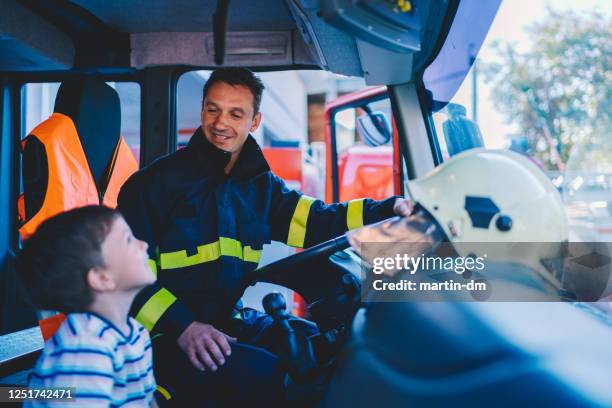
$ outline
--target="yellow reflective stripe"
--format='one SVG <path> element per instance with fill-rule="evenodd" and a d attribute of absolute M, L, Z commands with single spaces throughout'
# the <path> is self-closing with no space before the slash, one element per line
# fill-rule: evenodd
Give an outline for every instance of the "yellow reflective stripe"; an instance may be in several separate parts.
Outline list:
<path fill-rule="evenodd" d="M 186 250 L 182 250 L 174 252 L 160 253 L 160 267 L 164 270 L 193 266 L 199 264 L 216 260 L 223 256 L 229 256 L 236 257 L 245 261 L 258 263 L 261 256 L 261 250 L 255 250 L 248 246 L 244 247 L 244 255 L 241 242 L 232 238 L 220 237 L 218 241 L 203 245 L 197 247 L 197 253 L 188 257 Z"/>
<path fill-rule="evenodd" d="M 241 311 L 236 311 L 236 312 L 233 317 L 235 319 L 242 320 L 242 316 Z"/>
<path fill-rule="evenodd" d="M 220 256 L 233 256 L 242 259 L 242 246 L 240 242 L 232 238 L 220 237 L 219 241 L 220 243 Z"/>
<path fill-rule="evenodd" d="M 288 236 L 287 245 L 300 248 L 303 248 L 305 239 L 307 221 L 311 206 L 315 199 L 306 195 L 302 195 L 299 200 L 290 223 Z"/>
<path fill-rule="evenodd" d="M 261 257 L 262 251 L 263 250 L 257 250 L 253 249 L 249 246 L 245 246 L 244 249 L 244 261 L 248 262 L 259 263 Z"/>
<path fill-rule="evenodd" d="M 258 263 L 261 257 L 262 250 L 256 250 L 246 245 L 243 249 L 241 242 L 232 238 L 220 237 L 221 256 L 231 256 L 236 257 L 243 260 L 247 262 L 251 262 Z"/>
<path fill-rule="evenodd" d="M 136 319 L 139 322 L 150 332 L 161 317 L 166 311 L 176 300 L 175 296 L 165 288 L 161 288 L 152 296 L 149 299 L 143 306 L 137 314 Z"/>
<path fill-rule="evenodd" d="M 221 255 L 221 251 L 219 241 L 216 241 L 212 243 L 203 245 L 197 247 L 197 253 L 188 257 L 186 249 L 174 252 L 162 253 L 160 255 L 160 265 L 162 270 L 171 269 L 191 266 L 218 259 Z"/>
<path fill-rule="evenodd" d="M 157 385 L 157 390 L 166 400 L 170 400 L 172 397 L 168 390 L 161 386 L 162 385 Z"/>
<path fill-rule="evenodd" d="M 363 215 L 364 199 L 356 199 L 348 202 L 347 213 L 347 228 L 350 230 L 364 226 Z"/>
<path fill-rule="evenodd" d="M 155 260 L 151 259 L 148 259 L 147 262 L 152 272 L 156 277 L 157 275 L 157 266 Z"/>

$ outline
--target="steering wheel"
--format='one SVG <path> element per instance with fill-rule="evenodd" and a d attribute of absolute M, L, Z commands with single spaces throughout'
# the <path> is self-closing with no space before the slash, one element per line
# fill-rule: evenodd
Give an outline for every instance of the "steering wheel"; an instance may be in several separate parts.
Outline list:
<path fill-rule="evenodd" d="M 342 305 L 349 303 L 346 296 L 358 298 L 350 301 L 354 303 L 360 300 L 360 281 L 353 274 L 329 261 L 330 256 L 349 247 L 347 235 L 342 235 L 285 258 L 266 265 L 247 274 L 242 286 L 244 289 L 259 282 L 265 282 L 281 286 L 290 289 L 299 294 L 309 306 L 312 316 L 320 327 L 332 325 L 331 321 L 322 322 L 329 319 L 345 321 L 349 317 L 347 311 L 343 310 Z"/>
<path fill-rule="evenodd" d="M 312 262 L 324 259 L 339 251 L 342 251 L 350 246 L 346 234 L 324 242 L 295 254 L 271 263 L 255 270 L 248 275 L 247 280 L 248 286 L 260 281 L 265 281 L 271 283 L 276 283 L 279 279 L 283 280 L 283 276 L 289 272 Z"/>

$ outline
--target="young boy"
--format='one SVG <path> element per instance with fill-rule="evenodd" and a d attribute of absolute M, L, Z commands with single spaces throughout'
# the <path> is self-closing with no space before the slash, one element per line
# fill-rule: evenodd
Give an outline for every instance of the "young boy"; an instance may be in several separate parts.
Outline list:
<path fill-rule="evenodd" d="M 74 394 L 76 406 L 116 406 L 129 407 L 156 406 L 154 399 L 155 384 L 150 337 L 145 328 L 127 314 L 138 291 L 156 280 L 147 263 L 147 244 L 134 238 L 128 225 L 117 211 L 101 206 L 88 206 L 66 212 L 49 219 L 40 225 L 35 234 L 24 243 L 23 250 L 18 254 L 16 264 L 18 275 L 33 305 L 40 309 L 63 311 L 68 316 L 54 336 L 48 340 L 31 376 L 29 386 L 33 388 L 74 387 Z M 45 405 L 43 400 L 30 402 L 26 406 Z"/>

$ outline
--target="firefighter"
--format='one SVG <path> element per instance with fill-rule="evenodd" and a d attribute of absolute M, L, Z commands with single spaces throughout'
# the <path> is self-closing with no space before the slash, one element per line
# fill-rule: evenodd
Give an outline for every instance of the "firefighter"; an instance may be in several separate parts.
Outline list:
<path fill-rule="evenodd" d="M 251 71 L 241 68 L 223 68 L 214 71 L 204 86 L 200 127 L 196 130 L 187 147 L 165 157 L 138 172 L 127 181 L 119 194 L 119 207 L 137 237 L 149 244 L 150 265 L 158 275 L 157 283 L 143 290 L 134 303 L 133 312 L 138 320 L 155 335 L 162 334 L 163 342 L 154 342 L 155 355 L 174 362 L 177 345 L 194 367 L 207 372 L 226 372 L 225 363 L 240 364 L 229 356 L 238 345 L 235 340 L 273 351 L 274 338 L 270 337 L 268 329 L 272 323 L 271 316 L 227 302 L 241 296 L 241 277 L 257 267 L 264 244 L 276 240 L 297 248 L 305 248 L 342 234 L 349 230 L 399 214 L 408 215 L 411 210 L 409 202 L 395 196 L 381 201 L 363 199 L 329 205 L 287 187 L 283 181 L 272 173 L 256 141 L 250 134 L 258 128 L 263 117 L 259 109 L 264 85 Z M 163 384 L 163 378 L 188 377 L 186 372 L 173 372 L 167 367 L 156 367 L 159 383 Z M 306 335 L 316 333 L 316 326 L 311 322 L 296 319 L 291 323 Z M 265 351 L 253 348 L 250 352 Z"/>

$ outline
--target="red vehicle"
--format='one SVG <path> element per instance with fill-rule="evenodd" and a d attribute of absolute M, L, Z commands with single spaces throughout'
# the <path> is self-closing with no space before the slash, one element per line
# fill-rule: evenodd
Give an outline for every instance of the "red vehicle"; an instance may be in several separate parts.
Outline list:
<path fill-rule="evenodd" d="M 392 195 L 401 193 L 401 170 L 398 134 L 395 124 L 391 116 L 390 103 L 386 87 L 370 87 L 344 95 L 326 104 L 325 111 L 325 160 L 322 164 L 324 177 L 319 179 L 315 168 L 317 164 L 309 163 L 298 147 L 264 147 L 263 151 L 273 171 L 292 187 L 317 198 L 324 198 L 326 202 L 335 202 L 361 198 L 383 199 Z M 381 119 L 380 128 L 388 127 L 388 140 L 380 139 L 374 141 L 368 133 L 380 131 L 373 124 L 368 132 L 363 126 L 359 126 L 360 122 L 373 123 L 373 118 Z M 340 115 L 345 117 L 352 116 L 357 125 L 349 129 L 342 129 Z M 317 190 L 321 190 L 323 186 L 324 197 L 318 197 Z M 389 122 L 393 124 L 392 129 L 388 126 Z"/>
<path fill-rule="evenodd" d="M 394 194 L 401 194 L 401 172 L 398 133 L 391 114 L 390 102 L 386 86 L 368 88 L 342 96 L 327 104 L 325 108 L 325 131 L 326 157 L 325 198 L 327 202 L 345 201 L 356 198 L 382 199 Z M 387 128 L 390 138 L 372 142 L 363 126 L 356 125 L 352 134 L 355 138 L 351 144 L 343 148 L 340 115 L 354 112 L 354 120 L 372 123 L 377 119 L 382 119 L 381 127 L 388 127 L 388 122 L 392 123 L 392 130 Z"/>

